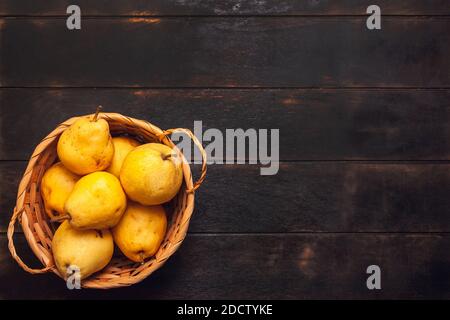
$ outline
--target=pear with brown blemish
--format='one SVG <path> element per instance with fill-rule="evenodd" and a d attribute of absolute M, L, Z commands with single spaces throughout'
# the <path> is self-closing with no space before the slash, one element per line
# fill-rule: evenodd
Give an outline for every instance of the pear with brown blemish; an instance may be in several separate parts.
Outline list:
<path fill-rule="evenodd" d="M 71 225 L 79 229 L 102 229 L 114 227 L 119 221 L 126 208 L 127 201 L 126 196 L 117 177 L 107 172 L 102 171 L 89 174 L 81 178 L 75 185 L 65 204 L 65 209 Z"/>
<path fill-rule="evenodd" d="M 75 184 L 80 177 L 67 169 L 64 166 L 60 161 L 50 167 L 45 173 L 41 181 L 41 192 L 44 203 L 45 210 L 49 217 L 54 218 L 54 212 L 56 212 L 60 215 L 65 215 L 66 213 L 64 207 L 66 200 L 72 191 Z"/>
<path fill-rule="evenodd" d="M 57 148 L 57 153 L 59 158 L 66 168 L 79 175 L 83 175 L 103 170 L 110 166 L 114 152 L 114 148 L 110 134 L 108 122 L 103 119 L 98 119 L 99 107 L 96 114 L 91 117 L 83 117 L 77 120 L 62 133 L 58 141 Z"/>
<path fill-rule="evenodd" d="M 183 178 L 182 162 L 178 154 L 171 148 L 163 144 L 157 143 L 148 143 L 137 147 L 130 152 L 128 154 L 123 162 L 120 173 L 120 181 L 128 197 L 132 200 L 140 203 L 144 205 L 158 205 L 170 201 L 178 192 L 181 186 Z"/>
<path fill-rule="evenodd" d="M 114 240 L 117 245 L 125 256 L 131 260 L 137 262 L 144 262 L 145 259 L 154 255 L 159 248 L 165 236 L 167 225 L 167 220 L 165 211 L 163 207 L 159 205 L 153 206 L 146 206 L 133 202 L 129 202 L 126 210 L 121 220 L 112 230 Z"/>
<path fill-rule="evenodd" d="M 52 250 L 55 263 L 60 274 L 66 279 L 68 275 L 67 269 L 72 267 L 72 271 L 76 268 L 79 270 L 81 279 L 85 279 L 94 273 L 104 268 L 110 261 L 113 255 L 114 247 L 113 239 L 110 231 L 106 229 L 102 230 L 80 230 L 72 227 L 68 221 L 64 221 L 57 229 L 52 240 Z"/>

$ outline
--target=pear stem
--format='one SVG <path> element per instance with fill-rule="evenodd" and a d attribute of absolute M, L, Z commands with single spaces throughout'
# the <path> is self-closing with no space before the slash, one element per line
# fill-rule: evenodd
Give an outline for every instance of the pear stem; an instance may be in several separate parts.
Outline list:
<path fill-rule="evenodd" d="M 141 251 L 140 250 L 139 255 L 141 259 L 141 262 L 139 263 L 144 264 L 145 260 L 145 257 L 143 252 Z"/>
<path fill-rule="evenodd" d="M 95 122 L 97 121 L 98 116 L 102 109 L 102 107 L 103 106 L 99 105 L 96 110 L 96 113 L 95 113 L 92 121 Z"/>
<path fill-rule="evenodd" d="M 173 154 L 165 154 L 167 155 L 163 155 L 162 158 L 164 161 L 170 159 L 172 155 Z"/>

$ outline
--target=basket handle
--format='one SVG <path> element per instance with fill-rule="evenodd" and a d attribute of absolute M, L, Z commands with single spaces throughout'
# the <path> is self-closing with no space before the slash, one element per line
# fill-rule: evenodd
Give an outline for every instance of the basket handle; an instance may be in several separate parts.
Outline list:
<path fill-rule="evenodd" d="M 193 192 L 198 189 L 204 180 L 206 176 L 207 168 L 207 158 L 206 153 L 202 145 L 195 135 L 189 129 L 181 128 L 173 128 L 175 129 L 171 129 L 165 130 L 163 131 L 162 135 L 166 136 L 171 134 L 175 132 L 182 132 L 189 136 L 191 140 L 192 140 L 199 150 L 201 154 L 202 159 L 202 163 L 201 174 L 197 181 L 194 183 L 192 188 L 186 191 L 189 193 Z"/>
<path fill-rule="evenodd" d="M 8 243 L 8 247 L 11 254 L 14 259 L 19 265 L 21 267 L 27 272 L 33 274 L 40 274 L 45 273 L 51 270 L 52 266 L 47 266 L 41 269 L 34 269 L 27 266 L 17 254 L 15 248 L 13 239 L 15 227 L 15 224 L 18 218 L 19 214 L 23 212 L 23 210 L 16 210 L 16 208 L 15 208 L 8 227 L 7 233 Z"/>

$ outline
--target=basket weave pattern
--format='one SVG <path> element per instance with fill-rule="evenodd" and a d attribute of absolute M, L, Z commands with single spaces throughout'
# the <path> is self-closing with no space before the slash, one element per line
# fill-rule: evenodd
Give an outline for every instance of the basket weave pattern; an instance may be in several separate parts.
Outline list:
<path fill-rule="evenodd" d="M 121 255 L 115 255 L 107 267 L 82 282 L 83 288 L 91 288 L 106 289 L 131 285 L 141 281 L 163 265 L 168 258 L 179 248 L 186 235 L 194 206 L 194 192 L 203 181 L 206 175 L 206 154 L 197 138 L 189 130 L 180 128 L 176 129 L 162 130 L 148 122 L 132 118 L 116 113 L 100 113 L 98 117 L 104 119 L 109 123 L 111 134 L 126 134 L 137 137 L 146 142 L 160 142 L 176 150 L 181 155 L 184 182 L 178 194 L 171 202 L 171 210 L 168 214 L 169 223 L 165 238 L 155 256 L 141 264 L 132 261 Z M 44 173 L 57 160 L 56 145 L 62 132 L 79 118 L 74 116 L 61 124 L 46 137 L 41 142 L 34 150 L 19 186 L 16 204 L 7 232 L 9 249 L 13 257 L 24 270 L 33 274 L 45 273 L 51 271 L 63 278 L 54 264 L 51 247 L 51 243 L 56 226 L 45 213 L 43 202 L 40 192 L 40 182 Z M 201 175 L 197 182 L 193 183 L 191 170 L 185 158 L 168 136 L 174 132 L 183 132 L 190 137 L 201 152 L 202 160 Z M 31 249 L 43 265 L 43 269 L 32 269 L 23 262 L 16 252 L 13 239 L 15 224 L 18 218 L 22 229 Z"/>

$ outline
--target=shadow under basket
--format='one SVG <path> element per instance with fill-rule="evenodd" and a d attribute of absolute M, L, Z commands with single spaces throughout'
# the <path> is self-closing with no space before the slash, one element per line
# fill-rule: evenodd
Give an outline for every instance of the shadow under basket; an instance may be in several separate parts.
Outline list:
<path fill-rule="evenodd" d="M 115 113 L 99 113 L 98 118 L 104 119 L 109 123 L 111 135 L 128 135 L 136 138 L 145 143 L 150 142 L 160 142 L 173 148 L 181 155 L 184 179 L 180 190 L 174 199 L 169 203 L 168 222 L 168 228 L 164 239 L 156 254 L 142 263 L 133 262 L 122 255 L 114 256 L 110 263 L 102 270 L 82 281 L 82 287 L 104 289 L 128 286 L 141 281 L 163 265 L 166 260 L 178 249 L 186 235 L 191 217 L 193 212 L 195 191 L 204 180 L 206 173 L 206 155 L 201 144 L 190 130 L 180 128 L 176 129 L 162 130 L 146 121 L 135 119 Z M 54 231 L 57 226 L 48 216 L 45 212 L 40 191 L 40 184 L 43 174 L 57 160 L 56 147 L 60 134 L 81 117 L 75 117 L 69 119 L 61 124 L 46 137 L 40 143 L 33 152 L 19 186 L 16 205 L 7 232 L 9 249 L 13 257 L 24 270 L 33 274 L 45 273 L 51 271 L 63 278 L 55 266 L 52 254 L 51 245 Z M 179 149 L 174 144 L 168 136 L 175 132 L 183 133 L 191 138 L 195 145 L 199 148 L 202 158 L 202 166 L 200 178 L 194 183 L 189 165 Z M 23 231 L 31 249 L 44 266 L 42 269 L 33 269 L 27 266 L 16 253 L 13 240 L 15 223 L 18 218 Z M 93 114 L 88 116 L 93 118 Z"/>

